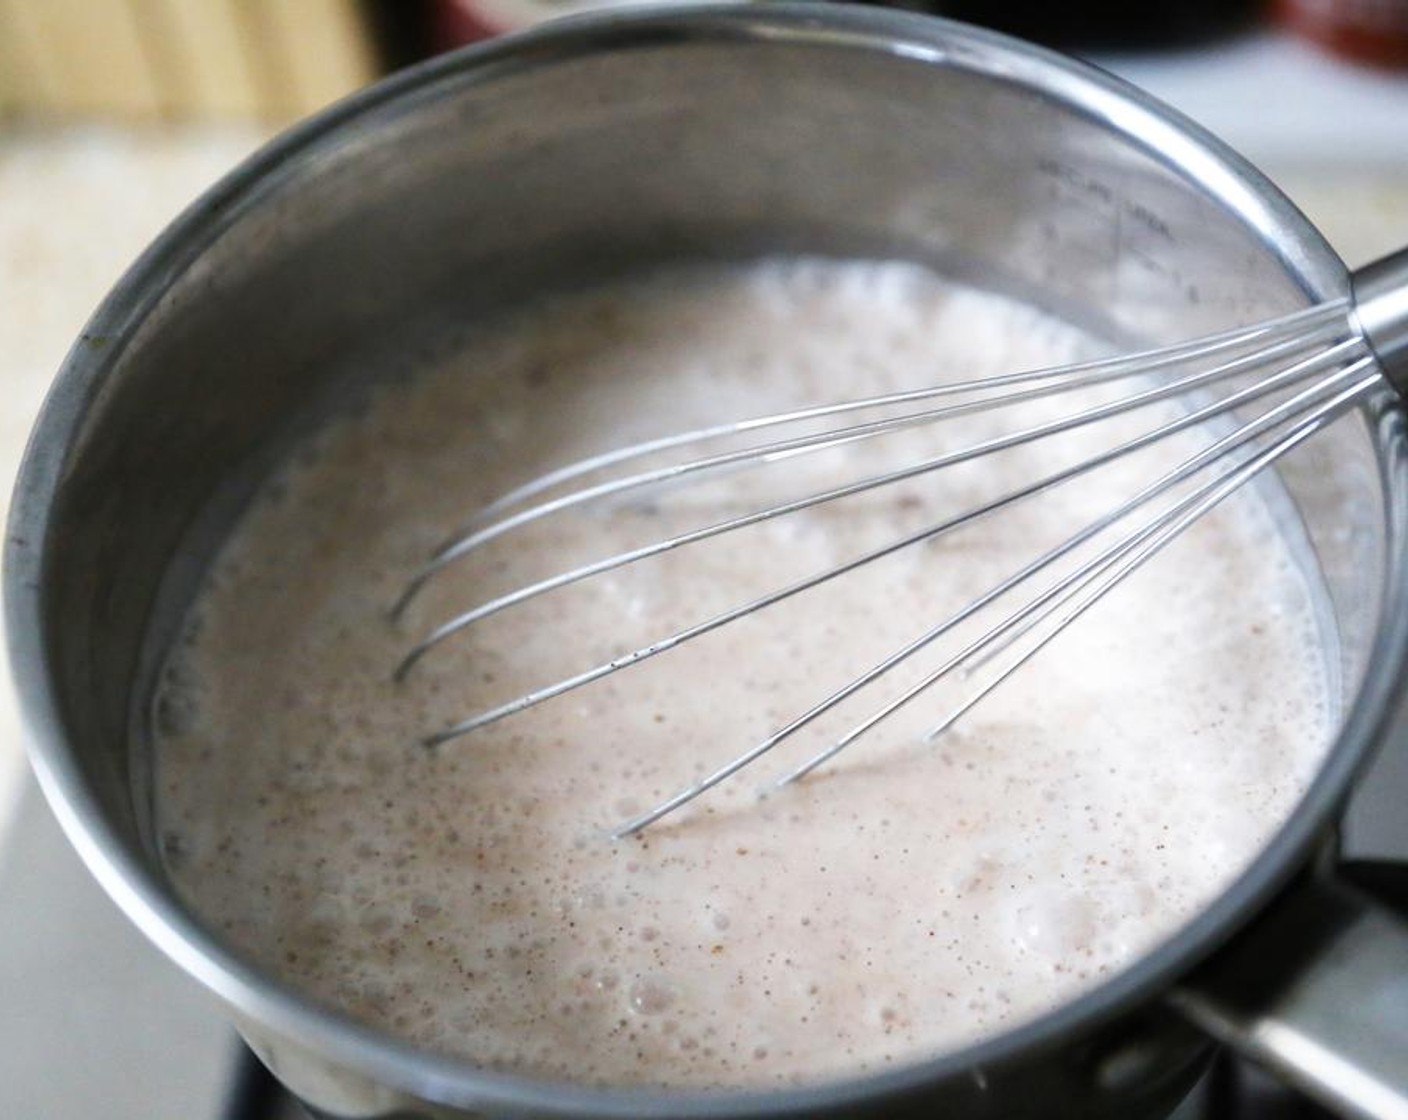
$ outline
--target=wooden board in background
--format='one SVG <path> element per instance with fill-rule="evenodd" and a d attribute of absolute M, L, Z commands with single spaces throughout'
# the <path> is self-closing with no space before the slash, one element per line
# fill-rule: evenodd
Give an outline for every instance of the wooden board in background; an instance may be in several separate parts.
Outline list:
<path fill-rule="evenodd" d="M 269 69 L 279 83 L 278 102 L 289 114 L 301 116 L 316 110 L 375 79 L 380 74 L 369 21 L 356 0 L 300 0 L 295 4 L 282 0 L 251 0 L 245 6 L 260 23 L 261 47 L 270 51 Z"/>
<path fill-rule="evenodd" d="M 252 118 L 268 115 L 274 108 L 273 92 L 263 87 L 253 60 L 253 50 L 238 8 L 248 6 L 243 0 L 129 0 L 143 14 L 142 29 L 151 57 L 170 93 L 168 102 L 176 116 Z"/>
<path fill-rule="evenodd" d="M 4 20 L 31 86 L 20 97 L 27 106 L 63 113 L 104 113 L 140 118 L 153 118 L 163 113 L 164 101 L 157 74 L 146 51 L 135 9 L 118 0 L 45 0 L 41 3 L 5 0 Z"/>
<path fill-rule="evenodd" d="M 377 78 L 381 68 L 371 22 L 360 0 L 0 0 L 0 112 L 8 106 L 52 116 L 99 115 L 131 118 L 290 118 L 307 114 Z"/>

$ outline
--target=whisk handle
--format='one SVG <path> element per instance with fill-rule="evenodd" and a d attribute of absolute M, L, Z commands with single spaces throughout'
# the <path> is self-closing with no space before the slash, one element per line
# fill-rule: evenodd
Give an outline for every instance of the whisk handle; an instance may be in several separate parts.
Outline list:
<path fill-rule="evenodd" d="M 1374 352 L 1386 377 L 1400 393 L 1408 397 L 1408 248 L 1403 248 L 1356 270 L 1351 279 L 1355 318 L 1364 338 Z"/>

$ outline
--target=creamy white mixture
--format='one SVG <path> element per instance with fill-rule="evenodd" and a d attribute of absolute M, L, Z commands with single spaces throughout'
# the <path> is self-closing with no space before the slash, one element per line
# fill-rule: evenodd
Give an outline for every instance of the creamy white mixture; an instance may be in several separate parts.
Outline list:
<path fill-rule="evenodd" d="M 391 668 L 430 625 L 508 588 L 681 529 L 949 449 L 998 430 L 998 419 L 972 419 L 539 523 L 441 574 L 395 626 L 386 611 L 424 556 L 486 501 L 553 466 L 648 435 L 794 406 L 1071 359 L 1093 344 L 1033 310 L 947 284 L 911 265 L 795 262 L 677 272 L 552 300 L 473 332 L 428 368 L 327 427 L 264 491 L 215 565 L 156 703 L 159 817 L 170 871 L 192 906 L 239 948 L 315 997 L 422 1045 L 487 1066 L 610 1084 L 761 1085 L 828 1079 L 929 1055 L 989 1035 L 1071 998 L 1165 939 L 1241 870 L 1290 811 L 1326 746 L 1326 686 L 1308 587 L 1257 494 L 1246 490 L 1198 525 L 931 746 L 917 738 L 983 680 L 981 672 L 934 689 L 810 779 L 759 801 L 758 786 L 823 746 L 954 652 L 962 637 L 925 654 L 741 775 L 640 836 L 613 842 L 604 831 L 746 748 L 1175 461 L 1174 450 L 1147 455 L 922 545 L 603 682 L 429 752 L 422 737 L 457 720 L 944 517 L 1118 437 L 1105 429 L 813 509 L 522 605 L 446 643 L 395 686 Z"/>

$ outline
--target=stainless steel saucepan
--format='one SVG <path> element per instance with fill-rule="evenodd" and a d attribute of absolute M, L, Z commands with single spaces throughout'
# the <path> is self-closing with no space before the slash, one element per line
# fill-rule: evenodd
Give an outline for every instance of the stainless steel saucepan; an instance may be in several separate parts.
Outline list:
<path fill-rule="evenodd" d="M 792 252 L 908 258 L 1038 304 L 1121 342 L 1159 344 L 1344 294 L 1347 272 L 1315 230 L 1254 170 L 1188 121 L 1102 73 L 1011 40 L 935 20 L 863 8 L 766 4 L 583 20 L 435 61 L 375 86 L 291 131 L 217 185 L 154 244 L 105 301 L 71 352 L 38 423 L 18 484 L 5 554 L 8 634 L 39 778 L 73 842 L 130 919 L 220 1000 L 273 1071 L 322 1114 L 339 1117 L 944 1115 L 961 1118 L 1163 1116 L 1197 1076 L 1216 1037 L 1251 1052 L 1353 1115 L 1408 1118 L 1408 934 L 1335 877 L 1336 816 L 1398 703 L 1408 641 L 1408 490 L 1402 417 L 1387 395 L 1295 453 L 1281 472 L 1288 514 L 1323 576 L 1341 707 L 1337 744 L 1300 806 L 1252 868 L 1170 942 L 1085 997 L 993 1040 L 891 1073 L 778 1092 L 695 1094 L 593 1089 L 486 1072 L 406 1046 L 310 1003 L 230 949 L 171 893 L 153 844 L 144 724 L 156 660 L 230 522 L 286 443 L 347 392 L 373 352 L 416 347 L 530 293 L 681 257 L 738 258 Z"/>

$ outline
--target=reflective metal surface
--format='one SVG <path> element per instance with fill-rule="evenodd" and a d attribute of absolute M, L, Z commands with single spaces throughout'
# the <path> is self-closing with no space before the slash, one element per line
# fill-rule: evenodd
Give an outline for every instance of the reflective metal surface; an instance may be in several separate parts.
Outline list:
<path fill-rule="evenodd" d="M 1354 277 L 1353 288 L 1358 306 L 1356 313 L 1361 327 L 1376 353 L 1385 373 L 1401 392 L 1408 391 L 1408 248 L 1368 265 Z"/>
<path fill-rule="evenodd" d="M 1408 1116 L 1408 1085 L 1403 1072 L 1408 1039 L 1408 927 L 1361 894 L 1345 887 L 1310 881 L 1259 919 L 1259 925 L 1179 988 L 1174 999 L 1193 1021 L 1332 1105 L 1344 1115 L 1369 1119 Z"/>

